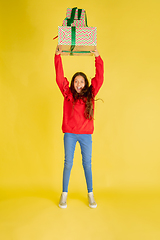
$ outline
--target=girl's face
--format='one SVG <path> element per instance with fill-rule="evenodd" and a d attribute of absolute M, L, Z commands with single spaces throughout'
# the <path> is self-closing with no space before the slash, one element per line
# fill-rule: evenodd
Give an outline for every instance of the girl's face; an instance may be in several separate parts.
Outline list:
<path fill-rule="evenodd" d="M 74 87 L 78 94 L 79 93 L 80 93 L 83 88 L 84 88 L 85 84 L 85 79 L 80 75 L 76 77 L 75 76 L 74 83 Z"/>

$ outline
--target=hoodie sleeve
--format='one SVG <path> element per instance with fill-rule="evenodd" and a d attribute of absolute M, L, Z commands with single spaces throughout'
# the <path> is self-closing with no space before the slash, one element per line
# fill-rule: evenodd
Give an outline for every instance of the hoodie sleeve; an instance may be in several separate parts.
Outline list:
<path fill-rule="evenodd" d="M 96 57 L 95 56 L 95 61 L 96 73 L 94 79 L 93 77 L 91 81 L 91 85 L 93 88 L 93 92 L 94 96 L 96 96 L 103 83 L 104 79 L 104 66 L 103 61 L 100 56 Z"/>
<path fill-rule="evenodd" d="M 70 91 L 69 87 L 69 83 L 66 77 L 64 77 L 64 73 L 63 69 L 62 60 L 60 54 L 58 55 L 55 54 L 54 63 L 55 63 L 56 79 L 57 84 L 64 97 L 67 97 Z"/>

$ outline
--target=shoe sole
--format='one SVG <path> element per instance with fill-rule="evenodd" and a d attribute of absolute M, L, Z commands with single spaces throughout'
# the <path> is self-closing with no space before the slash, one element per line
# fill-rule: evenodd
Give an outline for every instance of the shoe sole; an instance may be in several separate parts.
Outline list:
<path fill-rule="evenodd" d="M 63 206 L 59 204 L 59 207 L 63 209 L 67 208 L 67 204 L 66 206 Z"/>
<path fill-rule="evenodd" d="M 96 208 L 97 206 L 98 205 L 93 205 L 93 206 L 89 204 L 89 207 L 92 208 Z"/>

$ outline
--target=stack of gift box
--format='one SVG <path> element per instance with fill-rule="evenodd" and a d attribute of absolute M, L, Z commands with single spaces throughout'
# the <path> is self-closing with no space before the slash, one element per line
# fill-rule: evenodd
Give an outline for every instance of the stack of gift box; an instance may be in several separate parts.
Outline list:
<path fill-rule="evenodd" d="M 97 28 L 95 27 L 88 27 L 86 13 L 84 9 L 71 8 L 67 8 L 67 12 L 66 17 L 63 21 L 63 25 L 58 27 L 58 45 L 60 45 L 62 50 L 62 54 L 65 55 L 93 55 L 91 54 L 93 53 L 89 52 L 94 50 L 96 45 L 97 45 Z"/>

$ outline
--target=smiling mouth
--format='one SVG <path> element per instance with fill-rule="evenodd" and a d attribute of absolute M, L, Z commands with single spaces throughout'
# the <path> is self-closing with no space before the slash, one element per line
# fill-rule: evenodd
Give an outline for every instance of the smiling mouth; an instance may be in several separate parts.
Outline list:
<path fill-rule="evenodd" d="M 82 89 L 82 87 L 77 87 L 77 91 L 81 91 Z"/>

